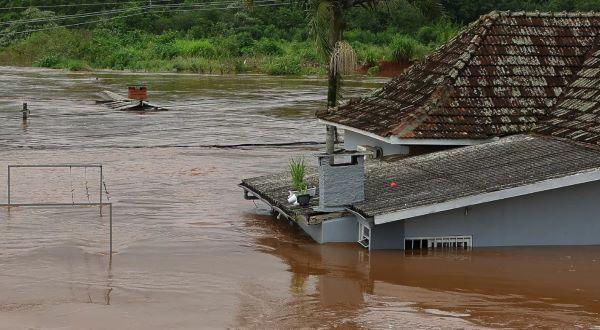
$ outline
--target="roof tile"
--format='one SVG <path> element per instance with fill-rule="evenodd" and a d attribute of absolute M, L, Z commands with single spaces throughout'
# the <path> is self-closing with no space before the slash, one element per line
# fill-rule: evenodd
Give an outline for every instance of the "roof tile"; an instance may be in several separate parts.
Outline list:
<path fill-rule="evenodd" d="M 382 136 L 395 135 L 406 138 L 464 138 L 481 139 L 529 131 L 542 121 L 574 78 L 580 75 L 570 88 L 578 87 L 570 102 L 564 101 L 564 108 L 580 107 L 593 110 L 597 105 L 593 100 L 598 98 L 596 78 L 600 68 L 593 63 L 600 63 L 598 58 L 589 59 L 587 67 L 579 73 L 584 62 L 591 52 L 600 33 L 600 13 L 564 13 L 494 12 L 480 18 L 452 40 L 387 84 L 372 96 L 317 114 L 319 118 L 359 129 Z"/>

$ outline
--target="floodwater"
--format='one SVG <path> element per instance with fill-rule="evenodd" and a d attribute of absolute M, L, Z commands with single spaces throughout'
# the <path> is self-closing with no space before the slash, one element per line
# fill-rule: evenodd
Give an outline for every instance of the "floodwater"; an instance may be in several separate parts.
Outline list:
<path fill-rule="evenodd" d="M 71 73 L 34 69 L 0 68 L 0 204 L 5 201 L 8 164 L 102 163 L 108 196 L 114 205 L 114 257 L 108 261 L 108 213 L 105 207 L 101 216 L 97 207 L 27 208 L 0 208 L 0 329 L 65 328 L 84 329 L 309 328 L 600 328 L 600 247 L 480 249 L 469 252 L 439 252 L 420 255 L 387 250 L 369 253 L 356 244 L 317 245 L 289 223 L 271 218 L 265 206 L 244 200 L 237 184 L 243 178 L 284 169 L 290 156 L 313 153 L 321 146 L 309 144 L 321 141 L 323 128 L 311 116 L 323 103 L 325 81 L 312 78 L 282 78 L 259 76 L 214 76 L 114 73 Z M 99 172 L 95 168 L 14 168 L 11 172 L 11 199 L 13 203 L 83 203 L 99 199 Z M 128 84 L 148 83 L 152 101 L 173 110 L 149 114 L 115 112 L 93 102 L 96 92 L 106 90 L 124 93 Z M 346 82 L 345 96 L 358 95 L 382 84 L 382 80 L 357 78 Z M 20 121 L 21 102 L 28 102 L 32 115 L 26 126 Z M 268 144 L 287 143 L 308 143 L 283 147 Z"/>

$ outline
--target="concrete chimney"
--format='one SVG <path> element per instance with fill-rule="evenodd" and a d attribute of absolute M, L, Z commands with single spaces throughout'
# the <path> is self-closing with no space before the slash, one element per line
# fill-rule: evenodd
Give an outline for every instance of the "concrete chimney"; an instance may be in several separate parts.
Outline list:
<path fill-rule="evenodd" d="M 329 154 L 321 154 L 317 155 L 319 164 L 318 170 L 319 174 L 319 205 L 315 210 L 323 212 L 331 212 L 343 210 L 348 205 L 364 200 L 364 192 L 365 170 L 364 164 L 365 158 L 365 153 L 347 151 L 343 153 Z"/>

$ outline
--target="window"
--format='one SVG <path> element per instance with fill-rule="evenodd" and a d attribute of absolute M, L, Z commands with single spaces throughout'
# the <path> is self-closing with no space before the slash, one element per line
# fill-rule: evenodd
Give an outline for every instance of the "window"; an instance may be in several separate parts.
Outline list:
<path fill-rule="evenodd" d="M 367 226 L 361 223 L 359 223 L 359 228 L 358 243 L 362 245 L 363 247 L 368 248 L 370 247 L 370 243 L 371 229 Z"/>
<path fill-rule="evenodd" d="M 472 246 L 472 236 L 447 236 L 445 237 L 411 237 L 405 238 L 405 250 L 416 250 L 439 249 L 470 249 Z"/>

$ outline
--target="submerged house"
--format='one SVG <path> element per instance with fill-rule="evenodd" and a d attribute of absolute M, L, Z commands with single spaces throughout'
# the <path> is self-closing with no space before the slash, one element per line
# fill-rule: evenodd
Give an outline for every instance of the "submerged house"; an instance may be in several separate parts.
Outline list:
<path fill-rule="evenodd" d="M 318 188 L 319 194 L 306 208 L 287 203 L 291 183 L 288 172 L 243 180 L 241 184 L 247 199 L 260 199 L 281 215 L 295 221 L 318 242 L 357 242 L 370 249 L 414 249 L 460 247 L 547 245 L 585 245 L 600 244 L 600 118 L 600 13 L 531 13 L 495 12 L 482 17 L 445 45 L 371 95 L 316 114 L 319 120 L 344 130 L 345 151 L 330 155 L 318 155 L 318 166 L 309 173 L 308 182 Z"/>

